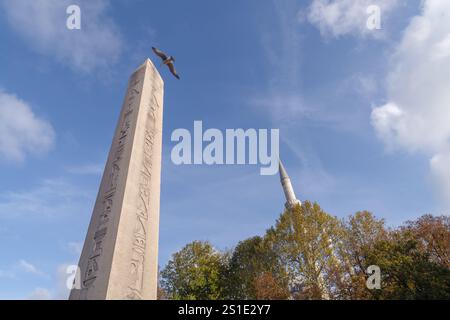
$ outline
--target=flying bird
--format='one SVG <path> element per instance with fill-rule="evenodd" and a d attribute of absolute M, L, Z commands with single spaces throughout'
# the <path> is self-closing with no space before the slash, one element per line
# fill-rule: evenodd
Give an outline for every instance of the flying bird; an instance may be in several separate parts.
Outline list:
<path fill-rule="evenodd" d="M 165 53 L 158 49 L 154 47 L 152 47 L 153 52 L 162 59 L 162 63 L 168 66 L 169 69 L 172 74 L 178 79 L 180 79 L 180 78 L 176 71 L 173 62 L 174 64 L 175 60 L 173 56 L 167 56 Z"/>

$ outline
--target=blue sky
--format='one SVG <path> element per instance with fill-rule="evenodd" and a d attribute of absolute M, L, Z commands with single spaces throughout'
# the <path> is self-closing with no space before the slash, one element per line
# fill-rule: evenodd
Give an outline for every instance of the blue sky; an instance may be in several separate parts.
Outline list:
<path fill-rule="evenodd" d="M 209 240 L 220 249 L 232 248 L 239 240 L 263 233 L 283 210 L 284 199 L 278 176 L 260 176 L 258 166 L 175 166 L 170 159 L 172 131 L 178 128 L 192 129 L 194 120 L 202 120 L 204 128 L 280 128 L 280 154 L 300 199 L 316 201 L 329 213 L 343 218 L 359 210 L 370 210 L 393 226 L 426 213 L 445 214 L 450 208 L 450 54 L 450 5 L 448 1 L 430 0 L 421 1 L 381 0 L 239 1 L 239 7 L 229 1 L 135 1 L 0 0 L 0 299 L 66 298 L 64 266 L 77 263 L 130 73 L 148 57 L 157 63 L 150 46 L 156 46 L 174 55 L 182 80 L 177 81 L 164 69 L 160 70 L 165 82 L 163 154 L 160 238 L 160 265 L 164 266 L 171 254 L 192 240 Z M 79 4 L 82 15 L 82 29 L 71 31 L 66 29 L 66 6 Z M 376 3 L 381 9 L 382 30 L 368 30 L 366 7 Z"/>

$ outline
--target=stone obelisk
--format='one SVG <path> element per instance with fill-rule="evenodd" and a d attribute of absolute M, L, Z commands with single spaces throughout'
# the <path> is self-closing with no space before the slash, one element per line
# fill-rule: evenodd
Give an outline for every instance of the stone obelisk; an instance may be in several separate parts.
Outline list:
<path fill-rule="evenodd" d="M 163 103 L 163 80 L 151 61 L 147 59 L 130 77 L 125 99 L 112 143 L 80 259 L 79 264 L 79 272 L 69 299 L 156 299 L 157 290 L 159 213 L 160 207 L 160 186 L 162 143 Z"/>

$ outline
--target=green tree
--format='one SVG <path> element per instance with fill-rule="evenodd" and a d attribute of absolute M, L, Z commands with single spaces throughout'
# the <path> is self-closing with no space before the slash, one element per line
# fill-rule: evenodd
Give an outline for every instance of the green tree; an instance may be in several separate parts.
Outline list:
<path fill-rule="evenodd" d="M 448 216 L 435 217 L 426 215 L 395 230 L 387 229 L 383 220 L 366 211 L 357 212 L 345 220 L 341 221 L 323 211 L 318 204 L 306 201 L 301 205 L 285 211 L 263 237 L 253 237 L 240 242 L 231 252 L 222 253 L 215 250 L 209 242 L 192 242 L 175 254 L 161 273 L 161 287 L 158 295 L 160 299 L 284 299 L 288 298 L 303 299 L 450 299 L 450 221 Z M 372 264 L 381 268 L 381 289 L 370 290 L 366 287 L 367 269 Z"/>
<path fill-rule="evenodd" d="M 408 230 L 393 231 L 387 240 L 378 241 L 366 257 L 367 263 L 379 266 L 381 270 L 382 281 L 381 284 L 381 290 L 371 290 L 372 297 L 376 299 L 450 299 L 450 271 L 447 267 L 437 263 L 432 260 L 429 252 L 423 252 L 420 240 L 416 239 L 414 234 Z"/>
<path fill-rule="evenodd" d="M 367 257 L 374 247 L 379 241 L 387 239 L 389 231 L 386 229 L 384 220 L 376 218 L 373 214 L 367 211 L 360 211 L 349 217 L 344 223 L 345 231 L 343 235 L 343 252 L 340 253 L 344 262 L 345 272 L 343 279 L 339 284 L 339 290 L 343 299 L 371 299 L 372 295 L 366 286 L 366 282 L 368 275 L 366 270 L 372 264 L 367 261 Z"/>
<path fill-rule="evenodd" d="M 424 254 L 428 255 L 430 260 L 440 265 L 450 268 L 450 216 L 439 216 L 435 217 L 431 215 L 425 215 L 414 221 L 408 221 L 405 226 L 401 228 L 404 232 L 409 232 L 413 238 L 417 240 L 418 249 Z"/>
<path fill-rule="evenodd" d="M 342 250 L 342 236 L 344 231 L 341 222 L 336 218 L 323 211 L 318 204 L 305 201 L 301 206 L 297 206 L 284 212 L 277 221 L 275 226 L 267 231 L 266 238 L 272 246 L 272 250 L 277 253 L 280 264 L 284 266 L 289 278 L 289 284 L 293 298 L 306 299 L 322 299 L 335 298 L 337 286 L 335 282 L 340 279 L 340 265 L 342 265 L 339 254 Z"/>
<path fill-rule="evenodd" d="M 172 258 L 161 273 L 161 283 L 164 290 L 171 299 L 206 300 L 214 300 L 223 298 L 223 274 L 226 263 L 226 257 L 222 254 L 214 249 L 212 245 L 208 242 L 194 241 L 186 246 L 178 252 L 173 254 Z"/>
<path fill-rule="evenodd" d="M 233 251 L 230 258 L 227 273 L 227 297 L 230 299 L 258 299 L 262 297 L 266 299 L 280 299 L 287 296 L 287 284 L 283 273 L 284 269 L 278 263 L 277 255 L 263 238 L 256 236 L 239 242 Z M 271 291 L 263 288 L 270 288 L 275 289 Z M 273 296 L 269 295 L 272 291 Z"/>

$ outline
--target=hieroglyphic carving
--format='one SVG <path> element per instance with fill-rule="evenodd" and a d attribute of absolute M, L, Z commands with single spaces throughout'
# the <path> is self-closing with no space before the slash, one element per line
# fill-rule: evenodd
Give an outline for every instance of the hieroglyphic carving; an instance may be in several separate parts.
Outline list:
<path fill-rule="evenodd" d="M 131 117 L 135 105 L 134 100 L 140 93 L 136 86 L 140 83 L 138 71 L 133 74 L 130 80 L 129 88 L 119 129 L 118 135 L 113 142 L 114 153 L 110 163 L 110 167 L 106 172 L 106 190 L 103 195 L 103 199 L 101 212 L 98 217 L 98 221 L 92 241 L 91 252 L 89 256 L 84 274 L 82 293 L 85 297 L 87 291 L 94 283 L 100 269 L 101 259 L 103 248 L 103 241 L 106 236 L 114 202 L 114 197 L 116 193 L 123 155 L 127 139 L 131 126 Z"/>
<path fill-rule="evenodd" d="M 146 103 L 147 109 L 143 150 L 142 164 L 139 176 L 139 190 L 136 209 L 136 220 L 133 234 L 132 255 L 130 265 L 131 282 L 129 286 L 129 291 L 126 298 L 135 299 L 142 299 L 142 293 L 144 277 L 144 270 L 145 254 L 147 238 L 149 211 L 151 195 L 152 163 L 157 123 L 157 112 L 160 107 L 155 95 L 155 91 L 161 89 L 155 86 L 156 80 L 153 76 L 152 81 L 152 89 L 150 95 L 150 100 Z"/>

